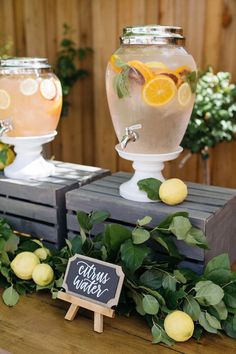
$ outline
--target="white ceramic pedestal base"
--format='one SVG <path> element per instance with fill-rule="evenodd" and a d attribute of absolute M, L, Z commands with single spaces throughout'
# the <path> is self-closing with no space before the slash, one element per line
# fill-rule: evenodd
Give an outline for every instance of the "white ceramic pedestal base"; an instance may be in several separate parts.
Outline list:
<path fill-rule="evenodd" d="M 115 147 L 119 155 L 119 156 L 127 160 L 134 161 L 132 165 L 135 171 L 133 177 L 128 181 L 124 183 L 120 186 L 120 195 L 124 198 L 130 200 L 141 202 L 155 202 L 148 198 L 145 192 L 139 190 L 137 183 L 139 180 L 152 177 L 160 180 L 164 182 L 164 178 L 161 171 L 163 170 L 165 161 L 169 161 L 177 158 L 184 148 L 179 147 L 177 151 L 171 153 L 165 154 L 144 154 L 128 153 L 121 149 L 120 144 Z"/>
<path fill-rule="evenodd" d="M 54 165 L 48 162 L 43 158 L 41 154 L 42 150 L 42 145 L 52 141 L 57 133 L 55 130 L 53 133 L 46 135 L 41 136 L 25 137 L 12 137 L 2 136 L 0 139 L 2 142 L 13 146 L 16 153 L 16 157 L 12 164 L 6 167 L 4 171 L 5 176 L 10 178 L 17 179 L 30 179 L 41 178 L 49 176 L 53 174 L 55 169 Z"/>

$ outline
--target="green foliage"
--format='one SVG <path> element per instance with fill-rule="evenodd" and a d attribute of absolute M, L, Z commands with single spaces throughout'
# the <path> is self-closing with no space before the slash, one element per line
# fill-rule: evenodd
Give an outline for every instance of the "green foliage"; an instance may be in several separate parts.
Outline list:
<path fill-rule="evenodd" d="M 88 75 L 88 71 L 84 69 L 78 67 L 78 63 L 85 58 L 88 53 L 92 51 L 90 48 L 77 48 L 76 45 L 70 38 L 71 33 L 73 32 L 70 27 L 66 24 L 64 24 L 63 38 L 60 43 L 60 49 L 57 54 L 55 69 L 55 72 L 60 80 L 62 87 L 63 98 L 62 115 L 65 116 L 68 114 L 68 110 L 70 105 L 68 98 L 72 88 L 77 81 L 78 80 Z"/>
<path fill-rule="evenodd" d="M 208 158 L 207 147 L 213 147 L 217 144 L 224 141 L 230 141 L 235 139 L 236 127 L 236 85 L 230 83 L 230 74 L 227 72 L 219 72 L 215 74 L 210 66 L 206 71 L 202 73 L 197 83 L 195 103 L 189 124 L 181 145 L 185 148 L 189 149 L 192 153 L 200 153 L 204 159 Z"/>
<path fill-rule="evenodd" d="M 12 40 L 8 39 L 7 41 L 0 41 L 0 60 L 1 58 L 3 59 L 7 58 L 11 56 L 13 44 Z"/>
<path fill-rule="evenodd" d="M 220 255 L 210 260 L 201 276 L 188 269 L 182 269 L 180 263 L 183 257 L 175 246 L 174 238 L 196 247 L 207 247 L 206 239 L 202 232 L 192 226 L 187 213 L 181 212 L 170 215 L 153 228 L 146 227 L 153 220 L 148 215 L 139 220 L 133 230 L 122 225 L 107 223 L 109 212 L 99 211 L 88 213 L 79 211 L 77 215 L 81 232 L 71 240 L 66 240 L 66 244 L 62 249 L 52 252 L 45 262 L 51 265 L 55 274 L 54 282 L 45 287 L 36 286 L 32 280 L 20 280 L 13 273 L 9 264 L 16 254 L 23 251 L 32 251 L 42 246 L 28 238 L 16 236 L 6 221 L 0 219 L 0 285 L 5 289 L 2 295 L 4 303 L 9 306 L 14 306 L 19 300 L 19 296 L 28 293 L 49 290 L 54 300 L 62 285 L 68 259 L 77 253 L 121 265 L 125 275 L 124 284 L 118 308 L 119 313 L 129 315 L 135 312 L 144 317 L 151 328 L 154 343 L 163 343 L 170 346 L 175 342 L 166 335 L 163 324 L 166 315 L 176 309 L 184 311 L 189 314 L 195 323 L 194 338 L 200 338 L 203 332 L 218 333 L 223 332 L 236 339 L 236 273 L 230 271 L 230 264 L 227 254 Z M 105 223 L 103 231 L 93 237 L 93 227 L 99 223 Z M 159 256 L 154 250 L 157 244 L 165 253 L 164 257 Z M 216 271 L 221 273 L 218 279 L 215 273 Z"/>

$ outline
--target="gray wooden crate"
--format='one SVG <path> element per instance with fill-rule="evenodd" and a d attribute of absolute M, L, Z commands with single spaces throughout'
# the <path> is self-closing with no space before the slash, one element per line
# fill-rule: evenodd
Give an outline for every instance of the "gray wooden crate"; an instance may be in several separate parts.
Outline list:
<path fill-rule="evenodd" d="M 110 176 L 105 177 L 81 188 L 66 193 L 67 222 L 68 236 L 70 237 L 80 230 L 76 217 L 76 211 L 81 210 L 87 212 L 94 210 L 107 210 L 111 215 L 110 221 L 130 225 L 134 225 L 137 220 L 147 215 L 152 217 L 151 226 L 155 226 L 168 215 L 180 211 L 188 211 L 192 224 L 202 229 L 206 236 L 210 247 L 210 251 L 205 251 L 196 247 L 189 246 L 181 241 L 176 241 L 178 247 L 181 253 L 185 255 L 192 264 L 196 263 L 196 267 L 200 270 L 208 260 L 214 256 L 224 252 L 228 253 L 232 262 L 236 260 L 236 190 L 232 189 L 198 184 L 194 183 L 188 183 L 189 194 L 186 201 L 179 205 L 175 206 L 169 206 L 162 203 L 140 203 L 127 200 L 120 197 L 119 192 L 119 185 L 130 178 L 130 174 L 120 172 Z"/>
<path fill-rule="evenodd" d="M 64 242 L 66 235 L 66 220 L 65 197 L 66 192 L 84 185 L 92 181 L 110 174 L 109 170 L 106 170 L 94 167 L 54 161 L 56 170 L 54 175 L 46 178 L 26 181 L 22 180 L 15 180 L 7 178 L 1 173 L 0 176 L 0 216 L 8 220 L 14 229 L 19 232 L 29 234 L 35 237 L 40 238 L 50 243 L 56 247 L 60 247 Z"/>

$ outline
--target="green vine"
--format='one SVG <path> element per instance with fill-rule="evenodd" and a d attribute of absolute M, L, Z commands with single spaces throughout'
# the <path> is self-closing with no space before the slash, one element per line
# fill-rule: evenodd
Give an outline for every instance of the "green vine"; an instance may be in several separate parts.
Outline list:
<path fill-rule="evenodd" d="M 102 210 L 88 213 L 80 211 L 77 215 L 81 232 L 70 241 L 66 239 L 66 246 L 58 251 L 53 251 L 43 262 L 48 263 L 53 268 L 55 277 L 52 283 L 44 287 L 37 286 L 32 280 L 20 280 L 12 271 L 10 264 L 15 255 L 23 251 L 34 251 L 43 245 L 31 239 L 15 235 L 6 221 L 0 219 L 0 286 L 5 289 L 2 295 L 4 303 L 13 307 L 19 300 L 19 296 L 27 293 L 49 289 L 55 299 L 62 285 L 64 274 L 69 258 L 77 253 L 121 265 L 125 275 L 124 284 L 117 310 L 121 314 L 130 315 L 135 312 L 144 317 L 151 329 L 154 344 L 160 342 L 171 345 L 175 342 L 167 336 L 163 324 L 167 314 L 177 309 L 185 312 L 190 315 L 195 324 L 194 338 L 199 338 L 204 331 L 212 333 L 225 332 L 228 336 L 236 338 L 236 273 L 230 271 L 230 264 L 228 256 L 224 254 L 218 256 L 209 261 L 204 270 L 203 274 L 199 274 L 189 269 L 180 267 L 184 257 L 179 252 L 175 243 L 175 238 L 195 247 L 207 249 L 207 243 L 204 234 L 190 223 L 187 213 L 181 212 L 170 215 L 153 228 L 149 227 L 153 218 L 147 216 L 139 220 L 133 230 L 118 224 L 111 224 L 104 223 L 110 214 Z M 104 231 L 92 237 L 93 233 L 93 227 L 100 223 L 104 224 Z"/>
<path fill-rule="evenodd" d="M 75 83 L 80 79 L 85 77 L 89 74 L 87 70 L 78 67 L 78 62 L 85 59 L 86 55 L 92 51 L 91 48 L 77 48 L 74 42 L 70 38 L 71 33 L 73 33 L 72 29 L 65 23 L 63 27 L 64 29 L 63 36 L 64 36 L 60 43 L 60 49 L 57 55 L 55 67 L 55 72 L 60 80 L 62 87 L 63 98 L 62 115 L 64 116 L 68 115 L 68 112 L 70 104 L 68 98 L 69 95 Z"/>

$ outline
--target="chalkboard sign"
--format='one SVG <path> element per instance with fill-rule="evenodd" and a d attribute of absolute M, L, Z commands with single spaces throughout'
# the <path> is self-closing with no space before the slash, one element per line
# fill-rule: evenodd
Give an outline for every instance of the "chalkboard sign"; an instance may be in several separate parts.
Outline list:
<path fill-rule="evenodd" d="M 121 267 L 117 265 L 105 262 L 88 257 L 77 254 L 71 258 L 69 260 L 66 271 L 64 281 L 62 286 L 66 291 L 68 293 L 101 305 L 108 307 L 112 307 L 118 303 L 121 290 L 124 278 L 124 274 Z"/>

